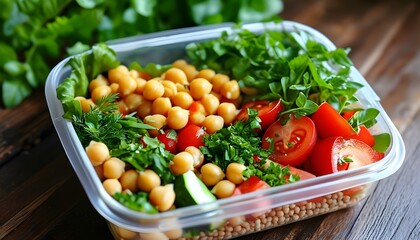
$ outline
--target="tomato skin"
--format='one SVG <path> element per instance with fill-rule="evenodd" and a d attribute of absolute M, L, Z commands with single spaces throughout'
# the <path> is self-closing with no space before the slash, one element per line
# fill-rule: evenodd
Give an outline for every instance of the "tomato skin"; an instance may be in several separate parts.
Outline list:
<path fill-rule="evenodd" d="M 311 172 L 317 176 L 326 175 L 340 171 L 352 169 L 373 163 L 383 158 L 383 154 L 374 151 L 370 146 L 363 142 L 355 139 L 346 139 L 342 137 L 333 137 L 319 140 L 316 145 L 309 158 Z M 343 158 L 345 157 L 350 159 L 353 161 L 339 164 L 339 158 Z"/>
<path fill-rule="evenodd" d="M 315 113 L 311 115 L 311 119 L 315 124 L 319 138 L 324 139 L 330 137 L 336 137 L 340 136 L 342 137 L 346 137 L 354 133 L 354 131 L 350 124 L 327 102 L 323 102 Z"/>
<path fill-rule="evenodd" d="M 283 165 L 298 166 L 302 164 L 308 157 L 312 151 L 316 143 L 317 137 L 317 132 L 314 124 L 311 119 L 305 116 L 298 119 L 292 115 L 284 126 L 282 125 L 280 120 L 278 120 L 268 127 L 262 139 L 262 148 L 267 149 L 271 146 L 267 138 L 273 139 L 274 143 L 274 150 L 270 157 L 270 159 Z M 292 144 L 292 146 L 287 146 L 288 142 Z"/>
<path fill-rule="evenodd" d="M 193 124 L 188 124 L 187 126 L 182 129 L 178 132 L 178 138 L 177 149 L 179 152 L 183 151 L 189 146 L 194 146 L 198 148 L 201 146 L 204 146 L 203 137 L 206 133 L 203 128 Z"/>
<path fill-rule="evenodd" d="M 341 114 L 343 118 L 347 120 L 348 121 L 350 120 L 357 111 L 355 110 L 350 110 L 345 112 L 344 112 Z"/>
<path fill-rule="evenodd" d="M 252 176 L 237 186 L 233 194 L 233 196 L 237 195 L 244 194 L 252 192 L 259 190 L 266 189 L 270 188 L 270 187 L 266 182 L 255 176 Z"/>
<path fill-rule="evenodd" d="M 283 107 L 280 100 L 270 102 L 266 100 L 258 100 L 260 101 L 256 101 L 245 103 L 243 104 L 241 109 L 236 118 L 237 122 L 239 120 L 245 121 L 249 118 L 247 111 L 248 107 L 253 109 L 258 110 L 258 116 L 261 120 L 261 130 L 258 131 L 264 130 L 278 119 L 278 115 L 283 109 Z"/>
<path fill-rule="evenodd" d="M 371 147 L 373 147 L 375 144 L 375 140 L 373 136 L 369 131 L 364 125 L 360 125 L 359 128 L 359 130 L 356 134 L 356 132 L 350 135 L 349 138 L 356 139 L 364 142 L 370 146 Z"/>
<path fill-rule="evenodd" d="M 165 132 L 161 133 L 158 134 L 157 139 L 165 145 L 165 149 L 172 153 L 172 154 L 176 154 L 177 152 L 177 150 L 178 138 L 172 138 L 167 134 L 170 134 L 172 130 L 166 130 Z"/>

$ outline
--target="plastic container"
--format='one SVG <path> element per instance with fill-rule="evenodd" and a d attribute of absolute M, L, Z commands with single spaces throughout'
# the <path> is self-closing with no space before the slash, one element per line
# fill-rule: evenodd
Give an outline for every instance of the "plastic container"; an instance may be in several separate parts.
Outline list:
<path fill-rule="evenodd" d="M 351 78 L 365 85 L 357 94 L 362 105 L 380 110 L 377 127 L 381 131 L 390 133 L 392 142 L 384 159 L 376 163 L 356 169 L 328 175 L 225 199 L 206 204 L 181 208 L 153 215 L 133 211 L 123 206 L 106 193 L 79 140 L 71 123 L 62 118 L 63 108 L 56 96 L 56 88 L 64 79 L 70 75 L 71 69 L 65 65 L 69 59 L 65 59 L 54 68 L 48 77 L 46 85 L 46 97 L 52 120 L 67 155 L 93 206 L 109 223 L 110 228 L 116 239 L 165 239 L 179 237 L 186 240 L 192 232 L 198 234 L 194 239 L 210 237 L 218 238 L 232 238 L 287 224 L 352 206 L 368 196 L 378 180 L 385 178 L 397 171 L 402 164 L 405 156 L 405 149 L 402 138 L 382 107 L 378 97 L 357 69 L 352 69 Z M 206 27 L 199 27 L 175 30 L 128 38 L 110 42 L 110 46 L 117 52 L 118 58 L 124 65 L 136 60 L 142 64 L 149 62 L 165 64 L 184 57 L 184 48 L 188 43 L 218 38 L 222 31 L 230 31 L 230 24 L 225 24 Z M 319 32 L 307 26 L 289 21 L 278 23 L 262 23 L 248 24 L 243 27 L 257 33 L 266 29 L 291 31 L 300 30 L 306 31 L 330 50 L 335 49 L 334 44 Z M 211 226 L 217 228 L 212 231 Z"/>

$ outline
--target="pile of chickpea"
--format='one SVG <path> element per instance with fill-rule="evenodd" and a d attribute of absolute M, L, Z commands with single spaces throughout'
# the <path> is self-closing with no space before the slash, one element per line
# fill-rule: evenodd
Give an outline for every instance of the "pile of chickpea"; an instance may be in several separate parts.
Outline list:
<path fill-rule="evenodd" d="M 144 73 L 129 69 L 122 65 L 108 71 L 107 76 L 101 75 L 91 81 L 89 85 L 90 98 L 75 97 L 81 104 L 83 111 L 87 112 L 99 99 L 112 93 L 118 93 L 120 98 L 118 102 L 119 110 L 122 114 L 129 114 L 136 111 L 136 116 L 146 123 L 156 128 L 156 130 L 148 130 L 150 135 L 155 138 L 161 130 L 167 129 L 182 130 L 189 122 L 201 127 L 210 135 L 235 121 L 241 99 L 241 90 L 237 81 L 230 79 L 227 75 L 215 73 L 212 69 L 204 69 L 198 72 L 195 67 L 182 60 L 176 60 L 171 67 L 159 77 L 152 78 Z M 126 193 L 142 191 L 149 193 L 149 201 L 160 211 L 166 211 L 174 208 L 175 195 L 173 184 L 161 185 L 161 179 L 153 170 L 147 169 L 141 172 L 117 158 L 111 157 L 107 146 L 103 143 L 92 141 L 86 148 L 86 152 L 98 175 L 102 181 L 105 189 L 111 196 L 120 191 Z M 231 163 L 225 172 L 218 166 L 212 163 L 205 163 L 203 154 L 197 147 L 189 146 L 183 151 L 176 153 L 171 161 L 170 169 L 176 176 L 192 170 L 210 189 L 217 198 L 231 197 L 237 185 L 243 182 L 242 172 L 246 167 L 238 163 Z"/>

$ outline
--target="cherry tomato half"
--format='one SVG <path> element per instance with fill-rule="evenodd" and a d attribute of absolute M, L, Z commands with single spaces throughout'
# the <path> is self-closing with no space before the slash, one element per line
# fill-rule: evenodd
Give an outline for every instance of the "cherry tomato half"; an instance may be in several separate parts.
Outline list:
<path fill-rule="evenodd" d="M 174 154 L 178 153 L 177 152 L 177 146 L 178 140 L 176 132 L 173 130 L 166 130 L 165 132 L 161 133 L 158 134 L 157 139 L 165 145 L 165 149 Z"/>
<path fill-rule="evenodd" d="M 345 170 L 352 169 L 373 163 L 383 158 L 384 154 L 377 152 L 364 142 L 354 139 L 346 139 L 342 137 L 334 137 L 330 138 L 319 140 L 316 145 L 309 158 L 310 164 L 310 168 L 313 174 L 317 175 L 317 176 L 329 174 Z M 346 161 L 344 160 L 352 160 L 350 161 Z"/>
<path fill-rule="evenodd" d="M 346 137 L 354 133 L 354 131 L 350 124 L 349 124 L 329 103 L 325 102 L 320 105 L 318 109 L 315 113 L 310 116 L 315 125 L 317 130 L 318 136 L 323 139 L 330 137 L 336 137 L 340 136 L 342 137 Z"/>
<path fill-rule="evenodd" d="M 283 109 L 283 107 L 280 100 L 275 101 L 271 102 L 264 100 L 259 100 L 261 101 L 256 101 L 245 103 L 243 104 L 241 109 L 236 118 L 236 120 L 240 120 L 245 121 L 247 120 L 249 116 L 248 117 L 247 109 L 250 108 L 254 109 L 258 111 L 258 116 L 261 120 L 261 123 L 260 123 L 262 130 L 266 129 L 266 128 L 278 119 L 278 115 Z"/>
<path fill-rule="evenodd" d="M 281 124 L 280 119 L 269 126 L 264 135 L 262 141 L 262 147 L 267 150 L 270 146 L 270 143 L 267 138 L 273 139 L 274 145 L 274 150 L 270 157 L 270 159 L 283 165 L 298 166 L 302 164 L 308 157 L 315 145 L 317 138 L 317 134 L 315 126 L 311 119 L 305 116 L 298 119 L 292 115 L 285 125 Z"/>
<path fill-rule="evenodd" d="M 251 176 L 246 180 L 236 187 L 235 191 L 234 191 L 233 195 L 238 195 L 253 192 L 259 190 L 270 188 L 270 184 L 269 186 L 266 182 L 255 176 Z"/>
<path fill-rule="evenodd" d="M 206 133 L 204 129 L 198 126 L 193 124 L 189 124 L 178 132 L 178 141 L 177 148 L 179 152 L 183 151 L 189 146 L 193 146 L 197 147 L 204 146 L 203 137 Z"/>

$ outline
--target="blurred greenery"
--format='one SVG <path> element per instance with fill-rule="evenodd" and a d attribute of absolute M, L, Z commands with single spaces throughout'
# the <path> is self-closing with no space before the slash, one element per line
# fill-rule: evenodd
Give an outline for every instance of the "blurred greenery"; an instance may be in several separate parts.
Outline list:
<path fill-rule="evenodd" d="M 244 23 L 278 20 L 283 7 L 282 0 L 231 0 L 227 1 L 217 0 L 122 0 L 118 1 L 102 0 L 0 0 L 0 91 L 1 98 L 0 106 L 8 108 L 16 107 L 37 88 L 43 87 L 47 76 L 52 67 L 66 56 L 82 52 L 91 48 L 93 44 L 119 38 L 170 29 L 227 22 Z"/>

